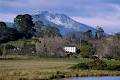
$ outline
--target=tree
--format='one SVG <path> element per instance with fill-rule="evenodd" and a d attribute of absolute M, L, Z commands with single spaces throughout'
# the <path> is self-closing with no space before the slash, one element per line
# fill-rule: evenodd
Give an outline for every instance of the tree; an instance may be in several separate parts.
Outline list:
<path fill-rule="evenodd" d="M 85 58 L 88 58 L 93 57 L 91 56 L 95 54 L 95 49 L 92 45 L 87 42 L 83 42 L 80 48 L 80 52 L 81 50 L 80 55 Z"/>
<path fill-rule="evenodd" d="M 7 29 L 3 31 L 0 35 L 0 43 L 4 43 L 10 41 L 14 41 L 18 39 L 22 38 L 22 34 L 20 33 L 15 29 L 11 28 L 7 28 Z"/>
<path fill-rule="evenodd" d="M 10 41 L 16 40 L 22 37 L 22 36 L 16 29 L 12 28 L 8 28 L 5 22 L 0 22 L 0 43 L 4 43 Z"/>
<path fill-rule="evenodd" d="M 43 37 L 43 33 L 42 26 L 44 26 L 42 22 L 40 21 L 35 21 L 34 26 L 35 32 L 35 36 L 38 37 Z"/>
<path fill-rule="evenodd" d="M 25 15 L 17 15 L 15 19 L 14 20 L 14 26 L 19 32 L 23 33 L 25 38 L 31 38 L 34 34 L 34 30 L 33 26 L 34 26 L 31 15 L 27 14 L 23 14 Z"/>
<path fill-rule="evenodd" d="M 15 46 L 8 44 L 6 44 L 5 48 L 8 49 L 12 49 L 17 48 Z"/>
<path fill-rule="evenodd" d="M 111 45 L 112 43 L 111 47 L 112 45 L 112 54 L 111 54 L 113 57 L 114 58 L 118 59 L 116 58 L 120 59 L 120 38 L 119 34 L 114 36 L 113 35 L 113 39 Z"/>
<path fill-rule="evenodd" d="M 112 59 L 112 58 L 116 59 L 120 59 L 120 41 L 118 37 L 116 36 L 111 36 L 113 37 L 108 37 L 103 39 L 99 39 L 92 41 L 92 42 L 96 48 L 96 53 L 100 59 L 101 58 L 104 57 L 105 58 Z"/>
<path fill-rule="evenodd" d="M 50 27 L 46 26 L 44 30 L 44 35 L 48 37 L 53 37 L 57 36 L 61 37 L 61 35 L 59 29 L 55 27 Z"/>
<path fill-rule="evenodd" d="M 4 22 L 0 22 L 0 33 L 4 31 L 7 27 L 6 23 Z"/>
<path fill-rule="evenodd" d="M 103 38 L 105 35 L 103 28 L 98 26 L 96 30 L 96 38 L 99 39 Z"/>

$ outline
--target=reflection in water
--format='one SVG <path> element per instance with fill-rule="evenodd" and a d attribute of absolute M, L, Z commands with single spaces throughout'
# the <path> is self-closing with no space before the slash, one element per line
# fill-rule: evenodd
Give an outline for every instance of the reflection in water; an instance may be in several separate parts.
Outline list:
<path fill-rule="evenodd" d="M 61 79 L 62 80 L 120 80 L 120 76 L 116 77 L 83 77 L 73 78 Z"/>

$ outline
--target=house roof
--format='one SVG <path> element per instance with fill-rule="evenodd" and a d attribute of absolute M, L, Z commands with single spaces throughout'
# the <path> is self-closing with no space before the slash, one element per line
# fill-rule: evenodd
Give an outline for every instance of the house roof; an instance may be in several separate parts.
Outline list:
<path fill-rule="evenodd" d="M 77 47 L 77 45 L 69 44 L 70 45 L 65 45 L 65 47 Z"/>

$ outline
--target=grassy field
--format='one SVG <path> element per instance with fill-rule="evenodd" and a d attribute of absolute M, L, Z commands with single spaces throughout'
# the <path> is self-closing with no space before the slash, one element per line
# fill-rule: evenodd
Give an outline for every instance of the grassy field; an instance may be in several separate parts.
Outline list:
<path fill-rule="evenodd" d="M 80 63 L 86 62 L 84 63 L 91 61 L 90 59 L 81 59 L 65 58 L 48 58 L 26 59 L 24 57 L 23 61 L 22 59 L 15 59 L 9 60 L 11 59 L 5 60 L 0 60 L 0 80 L 42 80 L 40 79 L 44 80 L 51 79 L 58 77 L 66 77 L 83 76 L 120 76 L 120 72 L 118 71 L 114 71 L 92 70 L 72 70 L 68 69 L 69 67 L 73 65 L 82 62 Z M 109 60 L 105 60 L 107 63 L 112 65 L 113 64 L 120 64 L 120 61 L 113 60 L 107 61 Z"/>

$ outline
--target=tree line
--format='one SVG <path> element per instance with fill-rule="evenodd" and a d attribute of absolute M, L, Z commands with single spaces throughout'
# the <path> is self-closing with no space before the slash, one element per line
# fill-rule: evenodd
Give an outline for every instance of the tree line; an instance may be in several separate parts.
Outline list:
<path fill-rule="evenodd" d="M 32 20 L 32 16 L 28 14 L 23 14 L 25 15 L 17 15 L 15 19 L 14 17 L 14 23 L 12 28 L 8 27 L 5 22 L 0 22 L 0 43 L 6 43 L 4 42 L 14 41 L 20 39 L 31 39 L 33 36 L 38 37 L 45 37 L 43 36 L 52 37 L 58 36 L 62 37 L 61 36 L 59 29 L 55 27 L 47 25 L 44 25 L 42 22 L 38 21 L 33 22 Z M 42 26 L 44 26 L 43 28 L 42 30 Z"/>

